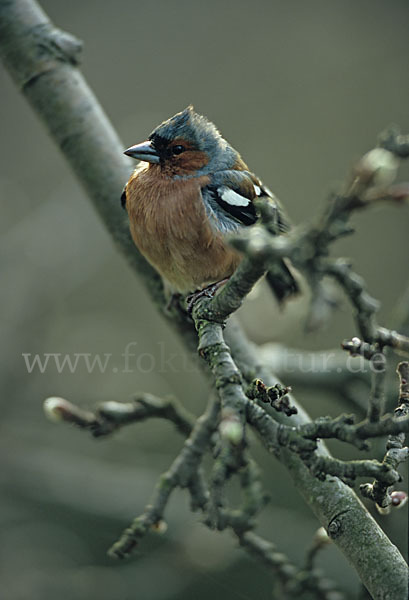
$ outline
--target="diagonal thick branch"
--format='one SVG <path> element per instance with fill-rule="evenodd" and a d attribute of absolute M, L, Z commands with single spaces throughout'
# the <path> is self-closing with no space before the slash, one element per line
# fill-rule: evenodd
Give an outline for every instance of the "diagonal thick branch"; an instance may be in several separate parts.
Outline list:
<path fill-rule="evenodd" d="M 51 135 L 64 154 L 110 233 L 112 239 L 128 261 L 161 311 L 164 305 L 161 282 L 156 274 L 136 250 L 131 240 L 126 220 L 119 207 L 119 196 L 132 167 L 122 154 L 123 147 L 110 123 L 77 68 L 80 45 L 75 38 L 55 28 L 37 4 L 30 0 L 0 0 L 0 52 L 5 65 L 18 87 L 39 115 Z M 299 454 L 285 444 L 272 445 L 272 449 L 288 469 L 298 489 L 338 547 L 343 551 L 374 598 L 384 598 L 393 586 L 397 598 L 406 598 L 407 584 L 407 567 L 402 557 L 360 502 L 353 491 L 336 478 L 327 477 L 325 481 L 319 481 L 304 464 Z M 297 266 L 302 262 L 295 246 L 296 237 L 271 239 L 267 231 L 261 227 L 254 230 L 250 239 L 237 241 L 236 245 L 247 251 L 247 257 L 224 290 L 207 306 L 202 306 L 203 313 L 195 316 L 204 323 L 221 324 L 236 309 L 255 282 L 278 256 L 290 256 Z M 234 380 L 237 376 L 232 366 L 232 381 L 227 384 L 223 402 L 224 438 L 230 447 L 244 442 L 245 421 L 249 420 L 271 443 L 278 425 L 266 414 L 265 410 L 240 395 L 240 402 L 247 403 L 245 413 L 228 390 L 238 384 Z M 246 339 L 236 324 L 231 321 L 223 334 L 238 373 L 251 372 L 268 386 L 276 385 L 277 380 L 259 360 L 256 351 Z M 199 481 L 183 479 L 181 463 L 173 463 L 167 483 L 171 485 L 187 485 L 194 494 L 201 489 L 201 502 L 205 502 L 205 493 Z M 195 344 L 198 336 L 189 322 L 173 318 L 169 322 L 191 349 Z M 405 348 L 406 341 L 372 327 L 376 337 L 360 332 L 367 341 Z M 159 522 L 164 504 L 160 489 L 153 505 L 157 509 L 145 517 L 145 521 L 134 526 L 130 540 L 138 530 Z M 298 405 L 298 414 L 287 417 L 281 412 L 274 418 L 291 426 L 298 426 L 309 421 L 305 411 Z M 312 238 L 312 229 L 305 240 L 314 246 L 318 238 Z M 325 448 L 320 443 L 319 454 L 327 456 Z M 401 141 L 399 151 L 405 153 L 405 140 Z M 228 353 L 220 339 L 220 351 Z M 301 230 L 296 230 L 293 236 L 298 236 Z M 223 373 L 216 373 L 223 380 Z"/>

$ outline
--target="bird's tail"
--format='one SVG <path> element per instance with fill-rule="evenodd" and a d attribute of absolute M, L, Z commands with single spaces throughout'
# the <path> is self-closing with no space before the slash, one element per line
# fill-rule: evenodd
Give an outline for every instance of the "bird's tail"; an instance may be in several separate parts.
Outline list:
<path fill-rule="evenodd" d="M 296 295 L 300 292 L 299 286 L 295 278 L 285 260 L 281 260 L 274 269 L 267 272 L 266 279 L 277 299 L 280 304 L 284 302 L 288 298 Z"/>

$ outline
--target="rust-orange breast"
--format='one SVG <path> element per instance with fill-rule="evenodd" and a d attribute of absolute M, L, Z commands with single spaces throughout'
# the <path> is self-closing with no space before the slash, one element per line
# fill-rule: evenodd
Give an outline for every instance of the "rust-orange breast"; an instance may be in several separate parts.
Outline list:
<path fill-rule="evenodd" d="M 226 245 L 221 234 L 211 229 L 199 189 L 209 183 L 208 176 L 179 180 L 172 179 L 162 173 L 159 165 L 152 165 L 141 171 L 137 171 L 131 176 L 126 189 L 126 203 L 129 216 L 132 236 L 137 247 L 146 258 L 175 290 L 184 293 L 193 291 L 231 275 L 240 261 L 240 255 Z"/>

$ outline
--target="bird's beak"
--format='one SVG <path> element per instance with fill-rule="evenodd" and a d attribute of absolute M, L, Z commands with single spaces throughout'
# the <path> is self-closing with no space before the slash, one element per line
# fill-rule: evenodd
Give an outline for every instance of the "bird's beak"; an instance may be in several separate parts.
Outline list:
<path fill-rule="evenodd" d="M 152 144 L 149 140 L 130 147 L 123 153 L 127 155 L 138 160 L 145 161 L 151 163 L 159 163 L 160 161 L 159 155 Z"/>

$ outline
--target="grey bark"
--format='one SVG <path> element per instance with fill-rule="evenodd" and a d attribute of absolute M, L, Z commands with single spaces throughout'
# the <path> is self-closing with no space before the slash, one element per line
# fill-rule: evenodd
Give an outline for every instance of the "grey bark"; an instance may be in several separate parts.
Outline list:
<path fill-rule="evenodd" d="M 55 28 L 38 5 L 30 0 L 0 0 L 0 50 L 3 61 L 15 83 L 43 121 L 49 133 L 60 148 L 89 196 L 116 244 L 159 306 L 162 299 L 160 281 L 153 270 L 136 250 L 130 237 L 126 217 L 120 207 L 119 199 L 122 188 L 130 173 L 131 165 L 122 153 L 123 147 L 112 126 L 77 68 L 80 43 L 70 35 Z M 356 570 L 373 598 L 381 600 L 407 600 L 408 571 L 404 559 L 373 519 L 352 490 L 336 478 L 328 478 L 323 482 L 314 478 L 295 453 L 283 448 L 280 458 L 287 467 L 297 488 L 322 524 Z M 237 326 L 230 326 L 227 340 L 238 363 L 246 363 L 248 369 L 257 366 L 260 373 L 264 367 L 258 363 L 256 348 L 250 347 Z M 190 344 L 195 337 L 193 332 L 180 323 L 178 330 Z M 308 417 L 303 410 L 291 420 L 291 425 L 309 421 Z M 277 379 L 265 368 L 262 378 L 268 384 L 276 383 Z M 280 416 L 287 423 L 286 417 Z"/>

